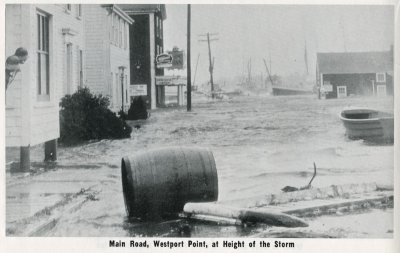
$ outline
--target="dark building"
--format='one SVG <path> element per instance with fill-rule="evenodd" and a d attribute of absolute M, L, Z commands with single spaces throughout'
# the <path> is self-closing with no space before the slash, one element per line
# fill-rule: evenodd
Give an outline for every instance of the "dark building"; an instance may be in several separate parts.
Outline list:
<path fill-rule="evenodd" d="M 130 34 L 130 64 L 131 88 L 131 98 L 138 96 L 143 96 L 149 108 L 154 109 L 157 105 L 160 98 L 164 97 L 164 87 L 156 87 L 155 82 L 155 76 L 160 76 L 164 74 L 162 69 L 157 69 L 155 63 L 156 56 L 164 52 L 163 37 L 163 22 L 166 18 L 166 10 L 164 4 L 122 4 L 118 6 L 133 19 L 134 23 L 130 27 L 129 36 Z M 140 87 L 145 85 L 147 89 L 146 95 L 139 93 L 135 94 L 135 86 Z"/>
<path fill-rule="evenodd" d="M 339 53 L 317 53 L 317 63 L 316 78 L 320 96 L 328 98 L 338 98 L 350 96 L 370 96 L 374 95 L 379 96 L 393 95 L 394 91 L 393 82 L 394 65 L 393 60 L 394 55 L 392 46 L 391 50 L 382 52 L 361 52 Z"/>

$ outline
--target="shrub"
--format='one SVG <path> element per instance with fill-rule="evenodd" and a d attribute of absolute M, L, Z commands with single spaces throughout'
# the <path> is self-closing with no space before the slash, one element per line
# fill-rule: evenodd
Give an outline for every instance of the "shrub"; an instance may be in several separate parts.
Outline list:
<path fill-rule="evenodd" d="M 116 114 L 109 110 L 108 107 L 110 103 L 108 98 L 101 95 L 93 95 L 88 88 L 82 88 L 72 95 L 67 95 L 61 99 L 60 106 L 60 143 L 71 145 L 84 141 L 91 140 L 107 139 L 109 138 L 113 139 L 128 138 L 132 130 L 125 122 L 117 117 Z"/>
<path fill-rule="evenodd" d="M 148 119 L 148 114 L 146 104 L 144 100 L 139 96 L 140 97 L 135 97 L 130 106 L 129 111 L 128 109 L 127 119 L 130 120 Z"/>
<path fill-rule="evenodd" d="M 124 121 L 128 119 L 127 117 L 127 113 L 126 113 L 121 109 L 118 113 L 118 117 L 122 120 Z"/>

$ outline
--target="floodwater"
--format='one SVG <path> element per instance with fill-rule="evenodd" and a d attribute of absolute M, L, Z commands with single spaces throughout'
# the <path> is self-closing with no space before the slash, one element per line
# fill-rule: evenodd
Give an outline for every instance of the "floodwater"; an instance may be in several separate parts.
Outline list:
<path fill-rule="evenodd" d="M 173 146 L 192 146 L 209 148 L 213 153 L 216 162 L 219 184 L 219 202 L 233 202 L 279 192 L 285 186 L 301 187 L 308 183 L 313 173 L 313 162 L 317 165 L 318 173 L 313 182 L 313 187 L 323 187 L 342 184 L 375 182 L 381 184 L 393 185 L 394 166 L 393 162 L 394 152 L 392 144 L 367 143 L 361 140 L 348 140 L 338 116 L 343 107 L 358 106 L 393 111 L 393 98 L 355 98 L 319 100 L 314 96 L 294 96 L 278 97 L 253 95 L 213 101 L 195 96 L 191 112 L 186 112 L 186 108 L 162 109 L 151 112 L 151 116 L 141 128 L 134 129 L 130 139 L 116 140 L 104 140 L 74 147 L 59 147 L 57 166 L 49 168 L 35 168 L 40 172 L 28 175 L 18 175 L 7 173 L 7 234 L 11 236 L 23 235 L 30 226 L 47 215 L 59 213 L 53 224 L 39 233 L 44 236 L 153 236 L 236 237 L 241 236 L 296 237 L 371 237 L 380 238 L 393 236 L 393 209 L 371 209 L 362 213 L 343 216 L 328 216 L 309 218 L 310 227 L 285 234 L 288 230 L 261 225 L 253 227 L 219 226 L 182 220 L 148 223 L 129 221 L 126 216 L 121 183 L 120 166 L 121 158 L 145 149 Z M 42 160 L 43 147 L 32 147 L 31 160 Z M 61 209 L 85 195 L 84 201 L 73 208 Z M 368 224 L 371 218 L 380 221 L 380 226 Z M 49 207 L 49 203 L 58 203 Z"/>

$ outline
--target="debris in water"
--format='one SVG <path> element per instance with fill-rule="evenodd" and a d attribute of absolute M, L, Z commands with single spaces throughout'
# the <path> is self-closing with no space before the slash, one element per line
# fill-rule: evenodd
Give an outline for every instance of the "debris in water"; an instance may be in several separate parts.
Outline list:
<path fill-rule="evenodd" d="M 299 188 L 291 186 L 285 186 L 285 187 L 281 189 L 284 192 L 291 192 L 296 191 L 309 189 L 311 188 L 311 184 L 314 179 L 316 175 L 316 170 L 317 170 L 315 162 L 313 163 L 314 165 L 314 172 L 313 176 L 308 184 L 309 185 L 307 185 L 303 187 Z"/>

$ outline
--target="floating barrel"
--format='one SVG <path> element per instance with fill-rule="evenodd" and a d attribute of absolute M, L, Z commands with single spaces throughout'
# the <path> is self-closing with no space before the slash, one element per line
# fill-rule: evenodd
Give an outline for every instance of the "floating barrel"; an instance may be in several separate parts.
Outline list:
<path fill-rule="evenodd" d="M 126 210 L 129 217 L 135 217 L 148 220 L 153 219 L 168 218 L 176 215 L 183 210 L 183 206 L 188 202 L 203 202 L 216 201 L 218 197 L 218 180 L 215 162 L 212 152 L 206 149 L 194 148 L 175 147 L 169 148 L 157 149 L 139 153 L 129 157 L 124 157 L 121 162 L 122 184 Z"/>

